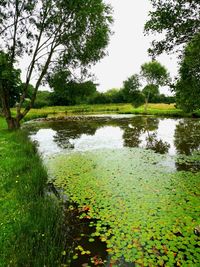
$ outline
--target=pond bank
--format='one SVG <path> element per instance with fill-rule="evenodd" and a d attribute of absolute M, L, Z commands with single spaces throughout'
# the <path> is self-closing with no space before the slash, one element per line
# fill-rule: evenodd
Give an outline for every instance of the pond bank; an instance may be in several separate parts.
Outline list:
<path fill-rule="evenodd" d="M 0 200 L 0 216 L 1 220 L 0 225 L 0 266 L 53 266 L 60 264 L 63 249 L 66 243 L 61 234 L 63 225 L 63 212 L 57 199 L 52 194 L 48 195 L 44 194 L 46 188 L 47 174 L 41 160 L 36 151 L 35 147 L 28 138 L 26 132 L 22 130 L 15 132 L 8 132 L 5 128 L 6 126 L 2 118 L 0 118 Z"/>

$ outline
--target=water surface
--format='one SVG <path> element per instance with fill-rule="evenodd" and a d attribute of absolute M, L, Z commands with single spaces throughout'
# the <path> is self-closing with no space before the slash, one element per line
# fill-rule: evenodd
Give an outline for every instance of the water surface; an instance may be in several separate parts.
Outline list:
<path fill-rule="evenodd" d="M 181 154 L 190 155 L 195 151 L 200 150 L 200 121 L 197 119 L 171 119 L 136 116 L 116 115 L 110 117 L 101 115 L 101 116 L 90 117 L 86 116 L 84 120 L 73 120 L 55 122 L 38 123 L 33 126 L 31 136 L 32 140 L 37 141 L 39 146 L 39 150 L 43 156 L 53 155 L 57 153 L 76 151 L 88 151 L 96 149 L 107 148 L 138 147 L 154 150 L 154 151 L 162 154 L 166 153 L 170 155 L 174 155 Z"/>
<path fill-rule="evenodd" d="M 69 202 L 69 209 L 82 221 L 72 225 L 76 234 L 72 241 L 73 247 L 73 253 L 70 266 L 188 266 L 199 266 L 200 258 L 199 236 L 196 230 L 200 224 L 199 214 L 200 208 L 200 156 L 200 119 L 179 119 L 159 118 L 147 116 L 129 116 L 117 115 L 111 116 L 73 117 L 65 121 L 43 122 L 28 125 L 30 132 L 31 139 L 38 143 L 38 148 L 44 159 L 50 175 L 54 180 L 55 186 L 63 191 Z"/>

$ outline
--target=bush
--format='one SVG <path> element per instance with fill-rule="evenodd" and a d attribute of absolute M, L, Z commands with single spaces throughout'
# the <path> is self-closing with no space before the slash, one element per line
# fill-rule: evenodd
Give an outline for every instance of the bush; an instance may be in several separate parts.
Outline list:
<path fill-rule="evenodd" d="M 50 106 L 51 104 L 50 97 L 52 93 L 48 91 L 39 91 L 37 95 L 37 96 L 36 100 L 34 104 L 34 108 L 41 108 L 46 106 Z"/>

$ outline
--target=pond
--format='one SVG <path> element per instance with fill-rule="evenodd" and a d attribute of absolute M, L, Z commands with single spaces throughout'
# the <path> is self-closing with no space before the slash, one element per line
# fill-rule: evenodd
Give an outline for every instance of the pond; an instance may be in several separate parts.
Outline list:
<path fill-rule="evenodd" d="M 68 210 L 76 218 L 72 220 L 71 233 L 72 237 L 70 254 L 63 252 L 71 266 L 199 266 L 200 262 L 200 197 L 200 119 L 171 119 L 146 116 L 120 115 L 91 116 L 71 117 L 62 121 L 44 121 L 27 124 L 32 140 L 37 142 L 39 150 L 47 167 L 51 180 L 64 197 Z"/>

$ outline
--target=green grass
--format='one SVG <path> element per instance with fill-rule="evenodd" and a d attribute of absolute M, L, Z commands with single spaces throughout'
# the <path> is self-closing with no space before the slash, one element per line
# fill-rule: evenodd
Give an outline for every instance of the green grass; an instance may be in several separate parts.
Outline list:
<path fill-rule="evenodd" d="M 44 194 L 47 180 L 47 174 L 35 149 L 34 145 L 29 141 L 26 133 L 21 130 L 14 132 L 9 132 L 5 129 L 6 125 L 4 120 L 0 117 L 0 219 L 0 266 L 57 266 L 62 250 L 63 242 L 61 233 L 62 219 L 61 209 L 56 198 L 52 196 Z"/>
<path fill-rule="evenodd" d="M 148 109 L 146 113 L 144 111 L 144 106 L 139 107 L 135 108 L 130 104 L 102 104 L 88 105 L 66 106 L 60 106 L 46 107 L 39 109 L 32 109 L 24 119 L 26 121 L 32 119 L 50 117 L 60 117 L 84 114 L 139 114 L 154 115 L 158 116 L 175 117 L 190 117 L 194 115 L 197 117 L 200 117 L 200 112 L 192 113 L 186 113 L 179 109 L 175 108 L 175 104 L 164 104 L 149 104 Z M 13 108 L 13 114 L 15 111 Z"/>

